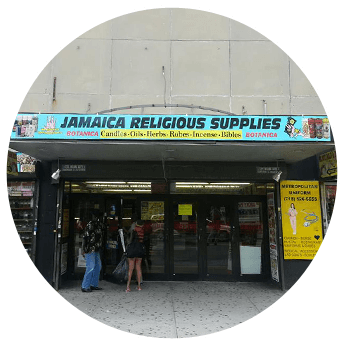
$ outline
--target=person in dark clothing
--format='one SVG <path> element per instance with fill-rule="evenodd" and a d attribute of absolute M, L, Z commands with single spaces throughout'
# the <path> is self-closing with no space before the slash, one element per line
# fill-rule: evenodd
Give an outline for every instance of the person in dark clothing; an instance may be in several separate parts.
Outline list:
<path fill-rule="evenodd" d="M 99 276 L 102 266 L 100 255 L 100 249 L 102 248 L 104 227 L 103 223 L 101 223 L 100 219 L 94 219 L 87 224 L 84 231 L 83 237 L 83 241 L 82 250 L 86 260 L 86 269 L 82 283 L 81 288 L 82 292 L 90 292 L 93 290 L 102 290 L 102 288 L 98 287 L 99 280 Z"/>
<path fill-rule="evenodd" d="M 142 273 L 141 266 L 142 262 L 142 258 L 145 253 L 144 248 L 142 248 L 142 252 L 137 252 L 131 253 L 133 254 L 128 253 L 128 261 L 129 267 L 127 284 L 126 293 L 131 291 L 130 286 L 132 275 L 135 267 L 137 275 L 137 290 L 141 292 Z M 143 221 L 139 220 L 135 223 L 134 228 L 129 230 L 129 236 L 128 243 L 131 244 L 137 241 L 142 247 L 144 236 Z"/>

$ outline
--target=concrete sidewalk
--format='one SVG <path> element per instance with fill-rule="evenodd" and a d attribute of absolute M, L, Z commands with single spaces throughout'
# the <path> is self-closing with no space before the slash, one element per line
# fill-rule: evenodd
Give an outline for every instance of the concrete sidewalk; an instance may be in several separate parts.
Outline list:
<path fill-rule="evenodd" d="M 80 289 L 80 282 L 75 281 L 59 290 L 60 295 L 77 308 L 96 320 L 120 330 L 139 335 L 162 338 L 182 338 L 205 335 L 230 328 L 249 319 L 258 314 L 271 305 L 284 295 L 283 291 L 266 283 L 218 282 L 145 282 L 141 291 L 136 291 L 134 282 L 130 293 L 125 294 L 125 285 L 119 285 L 101 281 L 99 286 L 104 290 L 87 293 L 82 293 Z"/>

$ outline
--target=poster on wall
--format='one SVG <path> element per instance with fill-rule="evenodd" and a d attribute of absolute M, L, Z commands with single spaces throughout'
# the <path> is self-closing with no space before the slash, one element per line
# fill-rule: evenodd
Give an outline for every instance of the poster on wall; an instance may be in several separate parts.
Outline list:
<path fill-rule="evenodd" d="M 63 222 L 62 233 L 62 237 L 64 238 L 69 236 L 69 209 L 64 209 L 63 212 Z"/>
<path fill-rule="evenodd" d="M 283 237 L 284 259 L 297 259 L 312 260 L 315 256 L 323 240 L 321 211 L 319 185 L 318 181 L 290 181 L 280 181 L 282 225 Z"/>
<path fill-rule="evenodd" d="M 337 166 L 336 151 L 334 150 L 329 152 L 328 152 L 319 156 L 319 161 L 320 177 L 323 178 L 337 176 Z"/>
<path fill-rule="evenodd" d="M 156 221 L 159 220 L 164 220 L 164 201 L 142 201 L 141 204 L 141 219 L 144 220 Z"/>
<path fill-rule="evenodd" d="M 17 154 L 14 152 L 8 151 L 7 164 L 7 174 L 14 175 L 18 176 L 17 165 Z"/>
<path fill-rule="evenodd" d="M 321 115 L 310 115 L 306 116 L 296 115 L 287 116 L 275 115 L 228 116 L 202 115 L 149 115 L 141 116 L 129 114 L 110 115 L 86 114 L 55 114 L 18 114 L 14 124 L 11 139 L 56 139 L 99 140 L 187 140 L 248 141 L 331 141 L 331 132 L 327 116 Z"/>

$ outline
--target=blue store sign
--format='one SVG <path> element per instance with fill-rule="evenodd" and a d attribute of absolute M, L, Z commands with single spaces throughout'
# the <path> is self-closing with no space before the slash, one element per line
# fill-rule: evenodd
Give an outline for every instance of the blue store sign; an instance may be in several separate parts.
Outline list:
<path fill-rule="evenodd" d="M 53 114 L 18 114 L 12 132 L 11 139 L 39 139 L 116 140 L 202 140 L 225 141 L 327 141 L 331 141 L 330 126 L 327 116 L 273 116 L 224 116 L 202 115 L 125 115 Z"/>

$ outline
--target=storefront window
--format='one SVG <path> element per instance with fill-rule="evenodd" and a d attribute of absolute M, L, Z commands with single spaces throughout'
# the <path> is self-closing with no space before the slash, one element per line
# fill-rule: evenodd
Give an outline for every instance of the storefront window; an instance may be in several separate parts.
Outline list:
<path fill-rule="evenodd" d="M 325 185 L 326 195 L 326 201 L 327 217 L 329 222 L 331 219 L 335 202 L 336 192 L 337 186 L 335 185 Z"/>
<path fill-rule="evenodd" d="M 335 202 L 337 187 L 336 183 L 334 182 L 330 182 L 328 183 L 324 183 L 323 194 L 323 203 L 324 223 L 324 231 L 326 234 L 333 212 L 333 210 Z"/>
<path fill-rule="evenodd" d="M 35 214 L 35 205 L 37 202 L 35 198 L 36 186 L 35 181 L 14 181 L 12 182 L 8 182 L 8 190 L 9 202 L 14 222 L 22 243 L 26 250 L 28 254 L 32 257 L 33 253 L 34 233 L 34 228 L 36 223 Z"/>
<path fill-rule="evenodd" d="M 167 185 L 164 183 L 137 181 L 86 181 L 75 181 L 71 182 L 65 182 L 65 193 L 102 194 L 120 194 L 124 195 L 139 194 L 167 194 Z M 215 194 L 238 195 L 266 195 L 266 193 L 274 188 L 274 184 L 268 183 L 234 182 L 229 181 L 227 182 L 170 182 L 170 194 Z"/>
<path fill-rule="evenodd" d="M 104 235 L 105 240 L 102 254 L 104 278 L 111 277 L 113 271 L 121 258 L 123 250 L 119 234 L 119 229 L 123 229 L 125 240 L 127 245 L 128 235 L 130 228 L 139 220 L 143 221 L 145 230 L 144 241 L 146 252 L 145 258 L 142 265 L 143 273 L 148 273 L 153 274 L 165 272 L 164 254 L 165 246 L 164 244 L 165 232 L 165 205 L 164 201 L 152 199 L 152 196 L 147 198 L 143 192 L 141 195 L 128 194 L 120 192 L 108 193 L 98 193 L 87 191 L 87 182 L 66 182 L 64 188 L 66 194 L 64 204 L 64 216 L 68 210 L 69 217 L 64 217 L 63 222 L 63 228 L 67 228 L 70 224 L 73 235 L 70 239 L 71 243 L 74 247 L 73 270 L 74 275 L 81 278 L 85 271 L 85 263 L 82 259 L 82 247 L 83 231 L 89 221 L 98 217 L 104 225 L 105 232 Z M 138 184 L 148 188 L 148 183 L 133 182 L 139 190 Z M 72 190 L 76 191 L 82 189 L 81 195 L 68 194 Z M 74 188 L 74 184 L 81 187 Z M 67 205 L 66 199 L 70 201 Z"/>

